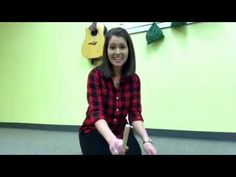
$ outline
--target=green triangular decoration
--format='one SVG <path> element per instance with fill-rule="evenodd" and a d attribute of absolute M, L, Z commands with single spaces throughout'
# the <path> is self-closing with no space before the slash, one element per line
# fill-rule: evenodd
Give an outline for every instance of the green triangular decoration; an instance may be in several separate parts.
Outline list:
<path fill-rule="evenodd" d="M 172 22 L 171 25 L 171 27 L 176 28 L 174 27 L 178 27 L 188 24 L 185 22 Z"/>
<path fill-rule="evenodd" d="M 164 38 L 164 36 L 161 30 L 155 22 L 153 22 L 153 23 L 149 30 L 147 31 L 146 36 L 147 44 L 149 44 L 153 42 L 162 38 Z"/>

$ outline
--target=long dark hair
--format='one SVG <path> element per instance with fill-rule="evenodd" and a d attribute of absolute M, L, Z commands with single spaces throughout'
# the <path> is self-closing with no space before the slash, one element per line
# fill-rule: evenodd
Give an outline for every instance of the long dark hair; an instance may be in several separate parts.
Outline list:
<path fill-rule="evenodd" d="M 122 69 L 121 74 L 124 76 L 129 76 L 135 73 L 136 68 L 135 53 L 133 44 L 132 40 L 130 36 L 126 30 L 120 27 L 116 27 L 118 28 L 113 28 L 111 29 L 106 33 L 104 46 L 103 55 L 103 59 L 101 65 L 97 67 L 105 74 L 103 75 L 108 78 L 114 76 L 112 64 L 110 63 L 107 52 L 108 45 L 111 38 L 113 36 L 123 37 L 125 40 L 127 44 L 128 48 L 128 56 L 127 60 L 123 66 L 122 65 Z"/>

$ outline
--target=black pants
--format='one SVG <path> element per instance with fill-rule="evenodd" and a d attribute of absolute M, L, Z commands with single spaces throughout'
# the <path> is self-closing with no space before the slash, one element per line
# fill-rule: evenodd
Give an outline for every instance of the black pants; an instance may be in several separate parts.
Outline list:
<path fill-rule="evenodd" d="M 111 155 L 111 153 L 109 149 L 109 145 L 108 144 L 99 132 L 95 130 L 87 134 L 85 134 L 79 133 L 80 146 L 82 151 L 83 155 Z M 138 142 L 135 137 L 132 131 L 130 131 L 128 140 L 127 145 L 129 148 L 127 152 L 126 151 L 126 155 L 142 155 L 141 149 Z"/>

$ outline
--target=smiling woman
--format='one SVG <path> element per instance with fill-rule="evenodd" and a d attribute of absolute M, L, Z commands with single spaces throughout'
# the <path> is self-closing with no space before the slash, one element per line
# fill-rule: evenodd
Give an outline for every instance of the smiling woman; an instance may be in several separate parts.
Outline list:
<path fill-rule="evenodd" d="M 87 90 L 87 96 L 89 105 L 86 112 L 86 117 L 79 131 L 79 139 L 82 152 L 86 155 L 96 154 L 109 155 L 141 155 L 141 149 L 137 140 L 132 131 L 129 134 L 128 142 L 126 147 L 126 141 L 123 141 L 126 124 L 131 123 L 135 132 L 141 137 L 144 142 L 143 147 L 147 154 L 154 155 L 156 154 L 156 150 L 153 144 L 149 141 L 150 139 L 143 124 L 143 119 L 141 114 L 140 85 L 140 81 L 139 77 L 135 72 L 136 65 L 135 64 L 135 54 L 132 39 L 125 29 L 119 27 L 117 28 L 113 28 L 106 33 L 104 47 L 104 54 L 102 64 L 90 71 L 88 78 Z M 96 149 L 94 145 L 96 139 Z M 129 121 L 126 120 L 127 115 Z"/>
<path fill-rule="evenodd" d="M 107 49 L 109 60 L 113 66 L 115 70 L 113 71 L 117 72 L 121 69 L 122 65 L 127 61 L 128 55 L 128 47 L 126 42 L 124 38 L 122 37 L 116 36 L 112 36 L 108 45 L 108 49 Z"/>

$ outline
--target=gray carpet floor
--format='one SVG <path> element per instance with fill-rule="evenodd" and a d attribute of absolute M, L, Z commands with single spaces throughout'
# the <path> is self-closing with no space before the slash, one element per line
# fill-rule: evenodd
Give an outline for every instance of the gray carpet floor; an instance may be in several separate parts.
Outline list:
<path fill-rule="evenodd" d="M 81 152 L 77 132 L 69 131 L 42 130 L 35 129 L 13 128 L 0 128 L 0 155 L 81 155 Z M 236 141 L 209 140 L 201 139 L 189 139 L 185 138 L 165 137 L 151 136 L 154 143 L 158 150 L 158 155 L 236 155 Z M 141 142 L 139 138 L 137 138 L 140 144 L 141 146 Z"/>

